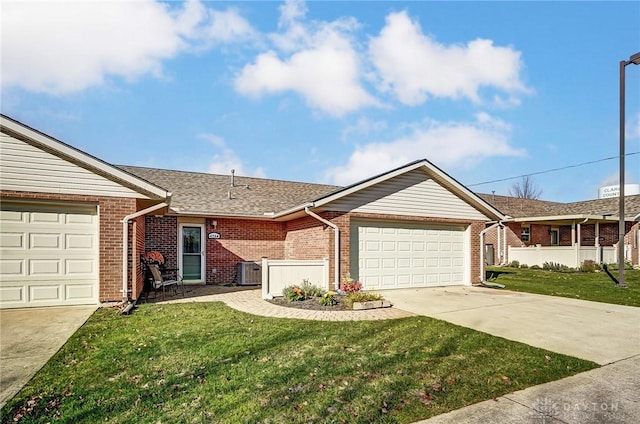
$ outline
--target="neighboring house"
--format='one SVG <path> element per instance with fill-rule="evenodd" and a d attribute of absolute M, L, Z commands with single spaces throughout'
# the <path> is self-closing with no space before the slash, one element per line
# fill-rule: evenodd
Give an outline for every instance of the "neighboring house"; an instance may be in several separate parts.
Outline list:
<path fill-rule="evenodd" d="M 190 283 L 229 283 L 235 278 L 237 262 L 267 260 L 328 262 L 327 288 L 336 288 L 340 278 L 348 273 L 362 281 L 366 289 L 382 289 L 472 284 L 482 279 L 480 234 L 487 222 L 505 220 L 502 213 L 428 161 L 422 159 L 344 188 L 323 185 L 123 166 L 115 167 L 2 115 L 1 136 L 0 308 L 91 303 L 138 298 L 143 290 L 143 278 L 139 258 L 147 250 L 159 250 L 171 266 L 176 266 Z"/>
<path fill-rule="evenodd" d="M 586 260 L 592 260 L 598 263 L 617 263 L 617 246 L 619 235 L 618 198 L 610 198 L 568 203 L 549 202 L 483 194 L 479 195 L 500 210 L 508 217 L 499 224 L 494 224 L 484 233 L 485 255 L 487 264 L 506 264 L 517 259 L 521 264 L 542 266 L 546 262 L 560 263 L 572 267 L 578 267 Z M 640 241 L 640 195 L 625 196 L 625 219 L 626 223 L 624 243 L 625 258 L 636 266 L 640 265 L 638 254 Z"/>

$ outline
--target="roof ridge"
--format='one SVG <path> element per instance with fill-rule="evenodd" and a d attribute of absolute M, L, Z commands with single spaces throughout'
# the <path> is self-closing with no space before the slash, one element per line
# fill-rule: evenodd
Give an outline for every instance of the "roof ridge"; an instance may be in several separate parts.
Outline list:
<path fill-rule="evenodd" d="M 195 174 L 208 176 L 223 177 L 229 178 L 232 174 L 220 174 L 201 171 L 193 171 L 170 169 L 164 168 L 129 165 L 117 164 L 116 167 L 127 169 L 128 168 L 144 169 L 154 171 L 160 171 L 181 173 L 188 174 Z M 342 188 L 344 187 L 331 184 L 309 182 L 280 179 L 256 177 L 235 174 L 236 178 L 275 182 L 279 182 L 297 184 L 305 184 L 317 186 L 322 186 L 338 188 Z"/>

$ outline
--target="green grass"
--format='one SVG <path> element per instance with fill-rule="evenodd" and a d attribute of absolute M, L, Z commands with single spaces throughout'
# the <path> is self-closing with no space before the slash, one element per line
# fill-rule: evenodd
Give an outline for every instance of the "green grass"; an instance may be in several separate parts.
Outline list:
<path fill-rule="evenodd" d="M 625 282 L 628 288 L 618 288 L 604 272 L 591 273 L 569 272 L 554 272 L 538 269 L 523 269 L 504 267 L 489 267 L 487 271 L 487 277 L 494 276 L 494 281 L 505 285 L 507 290 L 519 291 L 539 294 L 565 297 L 631 306 L 640 306 L 640 270 L 625 270 Z M 613 275 L 617 277 L 617 271 L 612 271 Z"/>
<path fill-rule="evenodd" d="M 429 417 L 530 386 L 558 379 L 597 367 L 594 363 L 550 352 L 425 317 L 369 322 L 327 322 L 257 317 L 231 309 L 220 303 L 191 303 L 164 305 L 142 305 L 132 316 L 122 316 L 112 309 L 99 309 L 88 321 L 29 383 L 2 411 L 2 423 L 9 423 L 22 413 L 21 423 L 132 423 L 330 423 L 406 423 Z"/>

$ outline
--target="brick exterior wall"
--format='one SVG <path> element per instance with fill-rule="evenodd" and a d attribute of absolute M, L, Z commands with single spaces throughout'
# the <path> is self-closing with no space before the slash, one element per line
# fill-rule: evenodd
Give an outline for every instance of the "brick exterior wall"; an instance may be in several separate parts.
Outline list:
<path fill-rule="evenodd" d="M 146 221 L 145 216 L 140 216 L 134 220 L 131 226 L 132 231 L 130 236 L 134 242 L 131 244 L 135 246 L 134 253 L 129 256 L 131 264 L 131 269 L 135 276 L 132 282 L 132 298 L 138 299 L 144 288 L 144 270 L 140 260 L 141 255 L 145 254 L 145 223 Z"/>
<path fill-rule="evenodd" d="M 260 261 L 263 256 L 272 259 L 285 259 L 284 249 L 285 243 L 285 236 L 284 223 L 265 221 L 229 219 L 216 218 L 217 225 L 214 229 L 211 219 L 206 219 L 206 233 L 216 232 L 222 235 L 220 239 L 206 239 L 206 280 L 208 284 L 219 284 L 232 282 L 235 278 L 237 263 L 243 261 Z M 214 274 L 211 269 L 217 270 Z"/>
<path fill-rule="evenodd" d="M 5 191 L 1 191 L 0 197 L 21 200 L 61 201 L 97 205 L 99 214 L 99 278 L 98 297 L 101 302 L 122 300 L 122 218 L 137 211 L 137 200 L 132 198 L 105 197 L 95 196 L 58 194 Z M 129 272 L 130 284 L 138 272 Z M 132 232 L 130 232 L 129 243 L 130 250 L 133 242 Z"/>
<path fill-rule="evenodd" d="M 510 222 L 505 224 L 507 228 L 507 246 L 518 247 L 541 245 L 542 246 L 551 246 L 551 236 L 549 232 L 552 228 L 559 230 L 559 246 L 572 246 L 571 225 L 562 225 L 530 224 L 531 241 L 527 243 L 521 240 L 521 232 L 522 224 Z M 625 244 L 631 246 L 631 261 L 636 266 L 640 266 L 638 239 L 636 231 L 640 231 L 640 223 L 633 224 L 627 221 L 626 226 Z M 599 228 L 600 246 L 615 246 L 618 241 L 618 222 L 600 223 Z M 579 237 L 581 246 L 595 246 L 595 224 L 581 224 Z M 484 244 L 494 244 L 495 264 L 500 264 L 498 256 L 497 239 L 497 229 L 492 229 L 485 233 Z M 509 262 L 508 251 L 502 252 L 504 256 L 503 265 Z M 578 237 L 578 232 L 576 227 L 576 237 Z"/>
<path fill-rule="evenodd" d="M 334 272 L 334 229 L 310 216 L 283 223 L 267 221 L 215 218 L 216 226 L 212 225 L 212 219 L 206 219 L 206 234 L 216 232 L 220 234 L 220 239 L 206 239 L 206 284 L 223 284 L 232 282 L 236 275 L 236 264 L 241 261 L 260 261 L 263 256 L 272 259 L 314 260 L 328 257 L 330 262 L 330 281 L 333 282 Z M 470 282 L 479 282 L 480 276 L 479 232 L 484 228 L 484 222 L 452 219 L 444 219 L 373 214 L 349 213 L 327 211 L 318 215 L 337 225 L 340 232 L 340 276 L 350 272 L 350 241 L 351 219 L 358 218 L 424 223 L 471 225 L 471 239 Z M 147 217 L 146 226 L 146 250 L 158 250 L 169 260 L 177 255 L 177 232 L 178 224 L 175 217 Z"/>
<path fill-rule="evenodd" d="M 177 239 L 177 218 L 174 216 L 157 216 L 147 215 L 145 221 L 146 232 L 145 233 L 145 251 L 157 251 L 164 255 L 166 266 L 170 268 L 176 268 L 178 264 L 177 256 L 178 250 Z"/>

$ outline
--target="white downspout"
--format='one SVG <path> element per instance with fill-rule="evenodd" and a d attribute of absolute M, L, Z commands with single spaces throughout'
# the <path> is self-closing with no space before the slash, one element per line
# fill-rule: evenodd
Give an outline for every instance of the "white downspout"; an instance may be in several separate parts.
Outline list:
<path fill-rule="evenodd" d="M 501 264 L 502 260 L 502 255 L 501 236 L 501 226 L 498 226 L 497 230 L 496 228 L 497 234 L 497 238 L 498 264 Z"/>
<path fill-rule="evenodd" d="M 508 261 L 508 246 L 507 239 L 508 235 L 507 230 L 508 227 L 504 224 L 502 228 L 503 232 L 503 256 L 501 260 L 501 264 L 499 265 L 504 265 L 509 262 Z"/>
<path fill-rule="evenodd" d="M 340 250 L 339 237 L 340 233 L 337 225 L 323 218 L 311 211 L 305 206 L 304 210 L 306 214 L 327 225 L 334 229 L 334 279 L 335 281 L 334 285 L 336 289 L 340 289 L 340 281 L 339 277 L 340 273 Z"/>
<path fill-rule="evenodd" d="M 168 203 L 161 203 L 126 216 L 122 219 L 123 227 L 123 253 L 122 260 L 123 270 L 122 291 L 123 301 L 128 301 L 128 227 L 129 221 L 138 217 L 168 206 Z"/>

